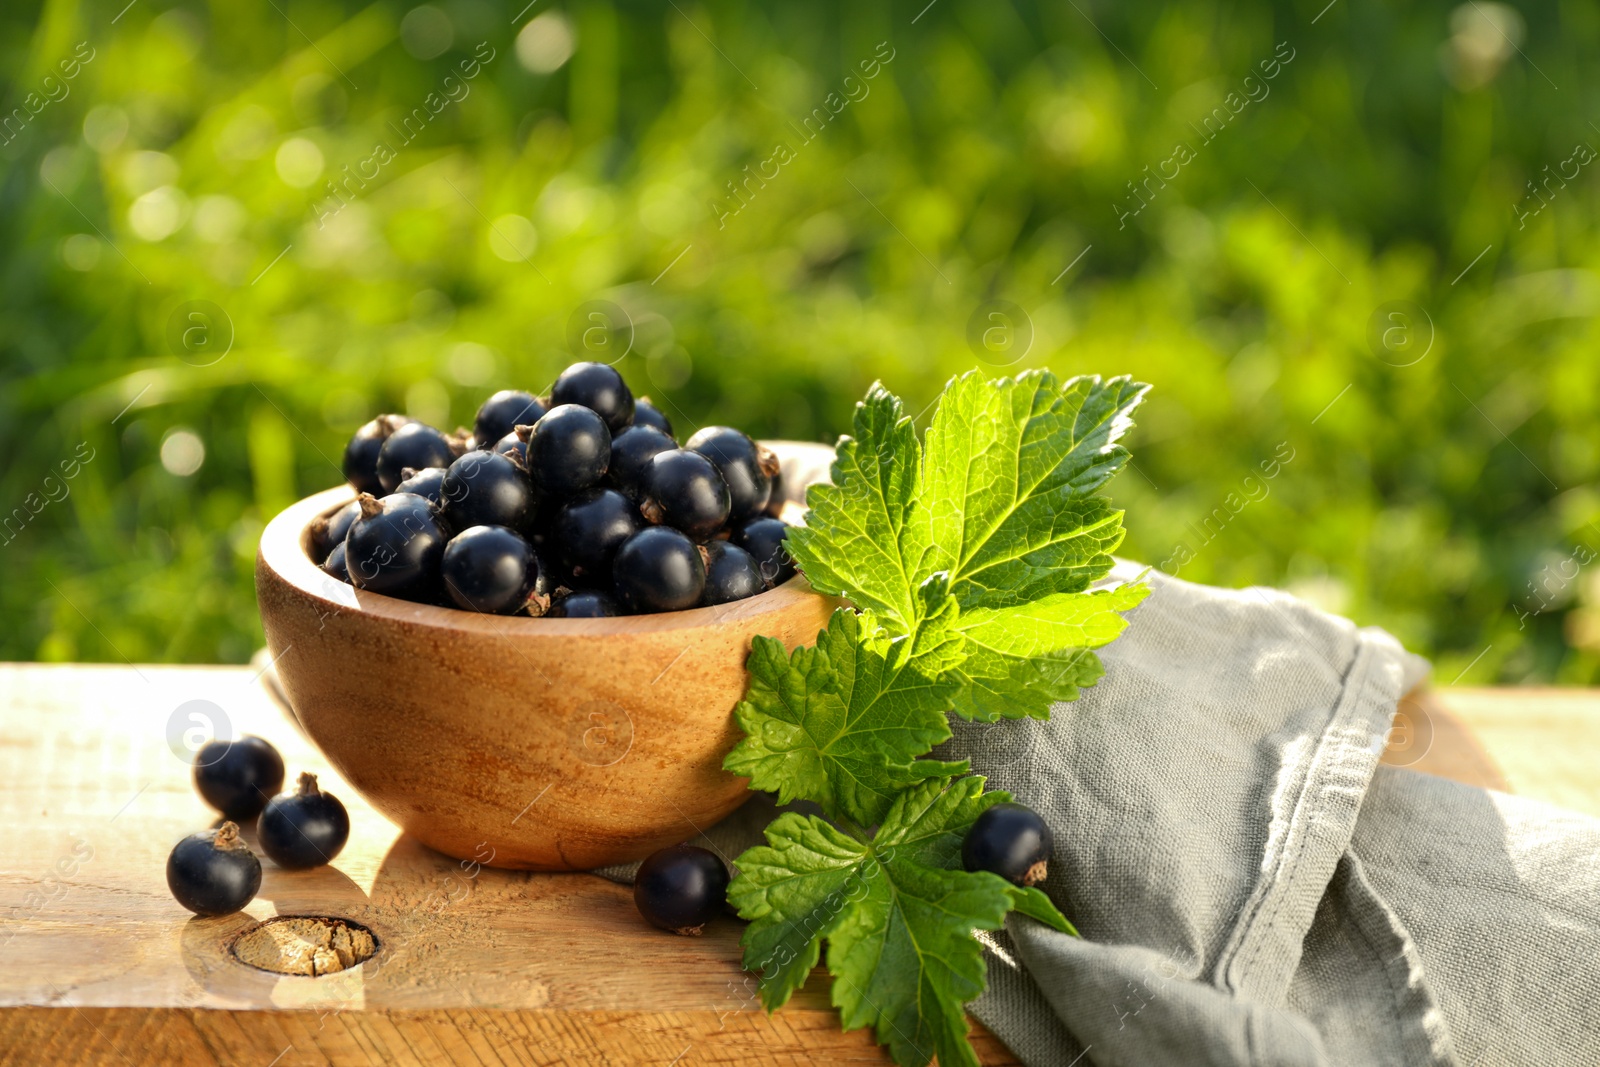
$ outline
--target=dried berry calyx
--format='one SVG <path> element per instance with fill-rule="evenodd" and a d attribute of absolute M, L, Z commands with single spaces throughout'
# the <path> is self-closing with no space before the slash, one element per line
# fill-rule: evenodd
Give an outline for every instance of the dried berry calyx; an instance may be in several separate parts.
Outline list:
<path fill-rule="evenodd" d="M 350 827 L 348 813 L 337 797 L 320 791 L 316 775 L 302 772 L 298 778 L 296 792 L 273 798 L 262 813 L 258 825 L 258 840 L 263 851 L 282 868 L 301 869 L 324 865 L 336 857 L 348 839 Z"/>

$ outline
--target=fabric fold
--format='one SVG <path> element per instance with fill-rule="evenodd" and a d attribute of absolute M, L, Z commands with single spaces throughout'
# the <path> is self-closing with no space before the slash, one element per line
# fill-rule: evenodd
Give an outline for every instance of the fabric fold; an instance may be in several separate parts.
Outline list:
<path fill-rule="evenodd" d="M 1074 943 L 1025 919 L 1013 919 L 1008 930 L 1017 958 L 1078 1045 L 1030 1062 L 1068 1064 L 1082 1051 L 1096 1064 L 1151 1063 L 1180 1048 L 1188 1057 L 1166 1062 L 1340 1064 L 1308 1017 L 1289 1008 L 1289 992 L 1308 934 L 1352 836 L 1399 699 L 1427 670 L 1383 631 L 1358 628 L 1277 591 L 1208 589 L 1154 573 L 1150 598 L 1130 616 L 1129 631 L 1103 653 L 1107 675 L 1075 703 L 1056 707 L 1048 724 L 1023 724 L 1041 735 L 1022 758 L 1008 759 L 982 736 L 995 728 L 964 724 L 948 748 L 1059 827 L 1056 860 L 1045 888 L 1085 934 Z M 992 991 L 975 1004 L 974 1013 L 1005 1040 L 1030 1024 Z M 1116 987 L 1141 1000 L 1136 1027 L 1113 1005 Z M 1163 960 L 1174 973 L 1150 987 L 1147 972 Z M 1111 580 L 1130 580 L 1141 571 L 1119 562 Z M 1373 1063 L 1408 1063 L 1399 1053 Z"/>

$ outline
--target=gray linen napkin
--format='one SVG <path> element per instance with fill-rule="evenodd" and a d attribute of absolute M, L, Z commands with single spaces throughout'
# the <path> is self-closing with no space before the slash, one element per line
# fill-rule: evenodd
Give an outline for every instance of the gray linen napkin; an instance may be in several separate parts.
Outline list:
<path fill-rule="evenodd" d="M 1600 823 L 1569 812 L 1378 764 L 1397 701 L 1427 670 L 1384 633 L 1329 616 L 1278 591 L 1209 589 L 1156 574 L 1125 635 L 1103 653 L 1108 675 L 1074 704 L 1057 706 L 1049 724 L 959 725 L 949 748 L 1060 827 L 1047 891 L 1085 935 L 1078 941 L 1016 916 L 990 943 L 990 988 L 971 1010 L 1031 1067 L 1088 1062 L 1101 1066 L 1167 1064 L 1399 1067 L 1600 1064 Z M 1138 568 L 1119 563 L 1113 578 L 1132 579 Z"/>
<path fill-rule="evenodd" d="M 1273 1067 L 1503 1067 L 1600 1065 L 1600 821 L 1378 763 L 1399 697 L 1423 679 L 1428 667 L 1379 629 L 1359 629 L 1278 591 L 1210 589 L 1151 572 L 1153 590 L 1120 640 L 1101 652 L 1107 675 L 1075 703 L 1056 706 L 1049 723 L 952 724 L 956 734 L 937 754 L 971 759 L 975 771 L 1039 811 L 1056 830 L 1056 851 L 1044 889 L 1084 935 L 1075 940 L 1021 916 L 985 939 L 990 987 L 970 1009 L 1030 1067 L 1189 1065 Z M 708 843 L 730 859 L 759 839 L 775 808 L 762 795 L 707 833 Z M 1120 561 L 1109 580 L 1133 580 L 1144 568 Z M 631 881 L 632 866 L 600 872 Z"/>

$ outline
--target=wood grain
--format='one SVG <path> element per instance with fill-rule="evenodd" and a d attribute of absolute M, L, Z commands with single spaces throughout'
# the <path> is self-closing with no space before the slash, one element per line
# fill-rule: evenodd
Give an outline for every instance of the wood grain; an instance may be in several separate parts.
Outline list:
<path fill-rule="evenodd" d="M 241 668 L 0 665 L 0 961 L 0 1064 L 225 1064 L 259 1067 L 313 1064 L 730 1064 L 889 1063 L 865 1031 L 842 1034 L 820 969 L 789 1006 L 771 1017 L 760 1010 L 739 960 L 739 922 L 718 920 L 699 939 L 673 936 L 642 924 L 628 889 L 591 875 L 497 870 L 452 859 L 403 834 L 350 788 L 282 714 L 250 670 Z M 169 722 L 193 701 L 209 701 L 230 720 L 233 732 L 264 735 L 283 752 L 290 775 L 307 768 L 349 808 L 351 840 L 331 868 L 283 871 L 265 859 L 262 893 L 242 916 L 195 919 L 172 901 L 164 882 L 165 855 L 179 838 L 215 820 L 191 787 L 188 762 L 168 746 Z M 380 952 L 361 968 L 320 978 L 276 975 L 246 967 L 228 955 L 230 940 L 253 922 L 276 915 L 325 915 L 354 920 L 378 935 Z M 986 1064 L 1016 1063 L 991 1034 L 974 1036 Z M 674 830 L 680 840 L 696 836 L 686 818 Z"/>
<path fill-rule="evenodd" d="M 0 665 L 0 992 L 0 1064 L 221 1064 L 267 1067 L 319 1064 L 737 1064 L 888 1063 L 865 1032 L 841 1033 L 820 970 L 789 1006 L 771 1017 L 758 1010 L 738 961 L 739 923 L 719 920 L 699 939 L 673 937 L 642 925 L 624 888 L 589 875 L 528 873 L 462 865 L 406 836 L 357 795 L 280 713 L 250 669 L 238 668 Z M 169 746 L 169 722 L 191 701 L 210 701 L 238 731 L 265 735 L 284 752 L 290 773 L 309 768 L 350 808 L 351 843 L 330 869 L 288 873 L 264 861 L 263 891 L 244 917 L 193 919 L 170 899 L 164 883 L 164 859 L 173 842 L 214 819 L 190 787 L 188 761 Z M 1600 782 L 1590 769 L 1600 752 L 1600 694 L 1581 691 L 1451 690 L 1421 697 L 1412 714 L 1427 716 L 1430 739 L 1423 752 L 1396 743 L 1386 758 L 1600 814 Z M 380 953 L 361 968 L 321 978 L 278 976 L 248 968 L 228 955 L 229 942 L 247 923 L 280 914 L 327 915 L 355 920 L 378 934 Z M 992 1036 L 975 1027 L 974 1040 L 986 1065 L 1016 1063 Z"/>

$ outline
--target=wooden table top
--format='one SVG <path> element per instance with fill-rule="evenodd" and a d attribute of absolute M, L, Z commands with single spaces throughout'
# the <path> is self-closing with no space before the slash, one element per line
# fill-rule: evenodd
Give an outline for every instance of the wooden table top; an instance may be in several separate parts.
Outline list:
<path fill-rule="evenodd" d="M 710 1064 L 889 1063 L 864 1031 L 840 1033 L 822 971 L 777 1015 L 762 1013 L 738 961 L 739 922 L 719 919 L 701 939 L 665 935 L 642 925 L 627 889 L 596 877 L 471 869 L 416 844 L 362 802 L 291 726 L 252 669 L 236 667 L 66 666 L 0 664 L 0 826 L 0 1063 L 235 1063 L 256 1067 L 320 1064 Z M 290 775 L 312 769 L 351 811 L 351 841 L 332 867 L 300 872 L 281 871 L 265 860 L 262 892 L 241 916 L 194 920 L 172 900 L 165 886 L 164 863 L 173 842 L 215 818 L 192 789 L 182 735 L 193 700 L 221 709 L 236 732 L 264 735 L 283 752 Z M 1407 701 L 1386 760 L 1600 814 L 1600 693 L 1574 690 L 1448 690 Z M 233 936 L 256 921 L 283 914 L 339 916 L 371 927 L 384 944 L 373 964 L 324 978 L 278 976 L 239 964 L 227 951 Z M 985 1064 L 1015 1063 L 995 1037 L 976 1027 L 974 1041 Z"/>

